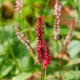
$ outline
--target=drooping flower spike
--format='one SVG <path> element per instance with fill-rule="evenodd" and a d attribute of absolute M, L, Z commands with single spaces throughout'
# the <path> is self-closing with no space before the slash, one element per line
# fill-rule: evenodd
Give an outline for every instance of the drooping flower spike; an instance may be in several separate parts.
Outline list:
<path fill-rule="evenodd" d="M 44 22 L 42 18 L 43 17 L 38 17 L 40 18 L 37 18 L 36 26 L 35 31 L 36 29 L 36 35 L 38 38 L 37 37 L 38 40 L 36 49 L 37 49 L 38 54 L 38 58 L 43 65 L 43 69 L 46 69 L 48 64 L 50 64 L 50 62 L 52 58 L 53 57 L 49 55 L 49 50 L 47 46 L 46 47 L 44 46 L 46 42 L 47 41 L 43 40 L 44 37 L 43 36 L 44 30 L 43 32 L 44 27 L 43 26 Z"/>
<path fill-rule="evenodd" d="M 54 9 L 55 7 L 54 13 L 55 17 L 54 28 L 54 39 L 57 40 L 59 39 L 59 35 L 58 37 L 59 33 L 59 25 L 60 21 L 59 18 L 61 15 L 61 4 L 59 0 L 56 0 L 55 6 Z"/>
<path fill-rule="evenodd" d="M 15 10 L 19 12 L 17 13 L 21 13 L 22 11 L 21 12 L 21 7 L 23 7 L 23 3 L 22 5 L 23 1 L 21 0 L 16 0 L 16 3 Z"/>
<path fill-rule="evenodd" d="M 70 27 L 70 31 L 66 37 L 65 41 L 64 42 L 65 47 L 66 47 L 70 44 L 70 40 L 71 40 L 73 34 L 72 34 L 74 29 L 75 21 L 75 16 L 73 19 L 72 26 Z"/>
<path fill-rule="evenodd" d="M 20 33 L 18 27 L 19 29 L 19 25 L 17 24 L 15 24 L 15 29 L 18 39 L 27 46 L 29 46 L 29 47 L 33 54 L 33 55 L 35 59 L 35 51 L 30 44 L 29 40 L 24 37 L 22 33 Z M 15 10 L 18 11 L 19 15 L 22 11 L 21 10 L 21 7 L 23 7 L 23 0 L 16 0 L 16 3 Z"/>
<path fill-rule="evenodd" d="M 16 34 L 19 40 L 27 46 L 29 46 L 30 49 L 35 56 L 35 51 L 34 50 L 31 46 L 29 40 L 26 39 L 22 33 L 20 33 L 18 27 L 19 29 L 19 25 L 17 24 L 15 24 L 15 28 Z"/>

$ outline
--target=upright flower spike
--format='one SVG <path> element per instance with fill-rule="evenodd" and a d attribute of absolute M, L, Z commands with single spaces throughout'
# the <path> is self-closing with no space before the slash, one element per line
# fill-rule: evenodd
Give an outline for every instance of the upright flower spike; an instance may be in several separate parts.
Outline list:
<path fill-rule="evenodd" d="M 59 18 L 61 15 L 61 4 L 59 0 L 56 0 L 55 6 L 54 9 L 55 7 L 54 13 L 55 17 L 54 28 L 54 39 L 57 40 L 59 39 L 59 35 L 58 37 L 59 33 L 59 25 L 60 21 Z"/>
<path fill-rule="evenodd" d="M 33 48 L 31 46 L 29 40 L 26 39 L 22 33 L 20 34 L 18 27 L 19 29 L 19 25 L 17 24 L 15 24 L 15 28 L 16 34 L 19 40 L 27 46 L 29 46 L 29 47 L 31 50 L 34 56 L 35 56 L 35 52 Z"/>
<path fill-rule="evenodd" d="M 21 7 L 23 7 L 22 0 L 16 0 L 16 3 L 15 10 L 19 12 L 17 13 L 21 13 L 22 11 L 21 12 Z"/>
<path fill-rule="evenodd" d="M 44 46 L 46 42 L 47 41 L 43 40 L 43 36 L 44 30 L 43 32 L 44 27 L 42 26 L 44 23 L 43 19 L 41 18 L 43 17 L 38 17 L 40 18 L 37 18 L 36 26 L 35 31 L 36 29 L 36 35 L 38 38 L 37 47 L 36 47 L 38 54 L 38 58 L 43 65 L 43 69 L 46 69 L 48 64 L 50 64 L 50 62 L 52 58 L 53 57 L 49 55 L 49 51 L 48 47 L 46 47 Z"/>
<path fill-rule="evenodd" d="M 64 43 L 65 47 L 67 47 L 70 43 L 71 37 L 72 39 L 72 34 L 74 29 L 75 21 L 75 16 L 73 19 L 72 26 L 70 27 L 70 31 L 68 35 L 67 35 L 65 40 Z"/>
<path fill-rule="evenodd" d="M 43 22 L 41 17 L 37 18 L 36 26 L 37 26 L 35 29 L 37 34 L 36 35 L 38 38 L 37 46 L 38 45 L 36 48 L 38 52 L 38 59 L 42 60 L 41 61 L 42 63 L 44 58 L 45 46 L 44 48 L 45 41 L 43 39 L 42 41 L 43 35 L 42 33 L 44 33 L 44 31 L 41 31 L 44 29 L 42 25 L 45 23 Z"/>

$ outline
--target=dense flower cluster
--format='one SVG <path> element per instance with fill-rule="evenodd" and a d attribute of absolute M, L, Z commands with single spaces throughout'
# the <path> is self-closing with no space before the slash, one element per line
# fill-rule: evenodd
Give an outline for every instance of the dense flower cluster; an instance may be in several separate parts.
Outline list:
<path fill-rule="evenodd" d="M 45 28 L 42 26 L 44 23 L 43 19 L 41 18 L 43 17 L 39 17 L 38 19 L 37 17 L 36 28 L 35 29 L 37 34 L 36 35 L 38 38 L 37 47 L 36 47 L 38 54 L 38 58 L 41 62 L 42 64 L 43 62 L 43 69 L 46 69 L 48 64 L 50 64 L 50 62 L 52 58 L 53 57 L 49 55 L 49 50 L 47 46 L 46 47 L 44 46 L 46 42 L 47 41 L 43 40 L 43 34 L 41 33 L 44 33 L 43 29 Z"/>
<path fill-rule="evenodd" d="M 72 37 L 73 30 L 74 30 L 75 19 L 74 17 L 72 24 L 72 26 L 71 26 L 69 34 L 67 35 L 65 41 L 64 40 L 64 45 L 67 47 L 69 44 Z"/>
<path fill-rule="evenodd" d="M 16 34 L 19 40 L 27 46 L 27 44 L 33 53 L 34 55 L 35 53 L 35 52 L 33 48 L 31 46 L 29 40 L 26 39 L 22 33 L 20 34 L 18 27 L 19 29 L 19 25 L 17 24 L 15 24 L 15 28 Z"/>
<path fill-rule="evenodd" d="M 43 65 L 43 69 L 47 68 L 47 64 L 50 64 L 50 62 L 52 58 L 53 57 L 49 55 L 49 50 L 47 46 L 46 45 L 45 55 L 44 56 Z"/>
<path fill-rule="evenodd" d="M 59 18 L 61 15 L 61 4 L 59 0 L 56 0 L 55 8 L 54 13 L 55 17 L 54 30 L 54 39 L 57 40 L 60 38 L 58 36 L 59 32 L 59 25 L 60 21 Z"/>
<path fill-rule="evenodd" d="M 15 5 L 16 9 L 14 9 L 18 11 L 18 13 L 19 13 L 23 12 L 21 11 L 21 7 L 23 7 L 22 0 L 16 0 L 16 7 Z"/>

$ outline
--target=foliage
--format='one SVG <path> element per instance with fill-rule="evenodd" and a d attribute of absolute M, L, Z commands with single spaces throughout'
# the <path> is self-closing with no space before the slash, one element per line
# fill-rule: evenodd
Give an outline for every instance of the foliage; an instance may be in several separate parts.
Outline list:
<path fill-rule="evenodd" d="M 18 21 L 19 16 L 16 12 L 14 13 L 13 14 L 13 18 L 11 18 L 7 19 L 3 14 L 2 17 L 3 21 L 1 22 L 0 23 L 0 80 L 20 80 L 27 80 L 36 72 L 40 72 L 40 67 L 38 63 L 35 65 L 34 66 L 34 61 L 32 53 L 29 51 L 28 47 L 27 47 L 19 41 L 15 33 L 15 23 L 19 23 L 19 19 Z M 20 19 L 20 32 L 24 34 L 30 41 L 32 47 L 36 50 L 36 46 L 36 42 L 37 40 L 35 36 L 36 32 L 35 31 L 35 27 L 36 17 L 43 16 L 44 18 L 45 23 L 44 28 L 45 26 L 44 32 L 45 30 L 44 38 L 49 46 L 51 55 L 53 56 L 53 60 L 52 59 L 51 65 L 48 66 L 47 73 L 47 78 L 46 80 L 56 80 L 56 76 L 54 75 L 54 71 L 59 77 L 59 58 L 54 57 L 57 53 L 56 54 L 57 50 L 59 54 L 60 50 L 61 50 L 61 43 L 59 41 L 57 42 L 54 40 L 53 39 L 54 34 L 53 33 L 53 25 L 54 19 L 53 15 L 54 9 L 53 11 L 53 6 L 50 5 L 50 3 L 48 4 L 47 9 L 45 7 L 47 3 L 48 0 L 24 0 L 23 3 L 22 14 L 21 12 Z M 80 77 L 80 25 L 77 26 L 79 27 L 76 27 L 73 33 L 73 37 L 68 49 L 66 54 L 70 60 L 69 67 L 69 69 L 65 74 L 63 78 L 63 80 L 78 80 Z M 77 19 L 77 23 L 79 23 L 80 17 L 80 9 L 79 11 L 80 6 L 80 1 L 78 0 L 61 0 L 61 2 L 64 7 L 69 6 L 76 12 L 78 18 Z M 69 30 L 67 26 L 65 25 L 60 25 L 60 34 L 62 38 L 63 41 L 65 37 L 68 34 Z M 10 49 L 11 47 L 13 52 L 19 66 L 22 72 L 20 73 L 11 54 L 11 53 Z M 63 66 L 64 64 L 63 70 L 60 71 L 63 72 L 66 68 L 67 62 L 65 58 L 63 61 Z M 15 4 L 15 0 L 9 0 L 9 1 L 13 2 L 13 7 Z M 6 32 L 6 34 L 5 36 L 5 33 L 3 29 L 3 26 Z M 70 18 L 71 20 L 72 16 L 66 16 Z M 10 46 L 11 46 L 9 49 L 9 46 L 8 41 L 9 40 Z M 8 0 L 4 0 L 3 0 L 3 4 L 6 1 Z M 9 39 L 7 40 L 6 35 L 9 37 L 7 38 Z M 53 79 L 52 79 L 52 75 L 55 78 Z M 57 49 L 56 45 L 57 46 L 58 44 L 58 49 Z M 36 51 L 36 55 L 37 55 L 37 51 Z M 10 13 L 9 11 L 7 14 Z M 1 9 L 0 12 L 1 14 Z M 77 3 L 78 1 L 79 3 Z M 44 17 L 43 15 L 44 13 Z M 7 5 L 8 7 L 8 4 Z"/>

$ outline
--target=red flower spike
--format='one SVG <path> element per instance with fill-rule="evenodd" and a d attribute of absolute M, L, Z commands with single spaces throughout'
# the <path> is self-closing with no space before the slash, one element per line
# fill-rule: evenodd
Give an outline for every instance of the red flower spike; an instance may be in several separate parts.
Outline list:
<path fill-rule="evenodd" d="M 61 79 L 58 77 L 57 77 L 57 80 Z"/>
<path fill-rule="evenodd" d="M 42 64 L 43 62 L 43 69 L 46 69 L 48 64 L 50 64 L 50 62 L 52 58 L 53 57 L 49 55 L 49 50 L 47 46 L 46 47 L 44 46 L 46 42 L 47 41 L 43 40 L 44 37 L 43 36 L 44 30 L 43 32 L 44 27 L 42 26 L 44 23 L 43 19 L 41 18 L 43 17 L 38 17 L 40 18 L 35 18 L 37 19 L 36 24 L 36 29 L 35 27 L 36 33 L 36 37 L 38 37 L 37 40 L 38 40 L 37 43 L 37 47 L 36 47 L 38 54 L 38 59 L 39 59 Z"/>

